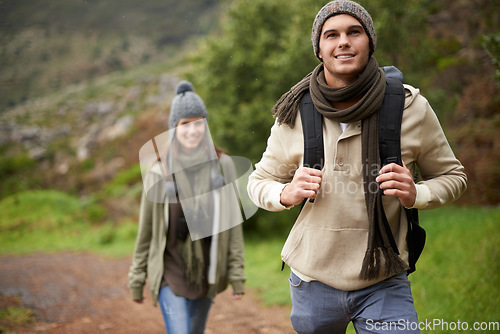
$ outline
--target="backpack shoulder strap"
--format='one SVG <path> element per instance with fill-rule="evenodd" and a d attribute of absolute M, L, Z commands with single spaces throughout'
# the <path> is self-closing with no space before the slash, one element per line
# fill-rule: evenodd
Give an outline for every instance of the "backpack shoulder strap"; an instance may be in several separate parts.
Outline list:
<path fill-rule="evenodd" d="M 314 168 L 321 170 L 324 164 L 324 146 L 323 141 L 322 116 L 315 108 L 311 98 L 309 90 L 308 90 L 301 99 L 300 104 L 300 113 L 304 138 L 304 158 L 303 165 L 307 167 Z"/>
<path fill-rule="evenodd" d="M 391 163 L 395 163 L 402 165 L 400 140 L 401 136 L 401 126 L 405 97 L 405 93 L 403 85 L 403 80 L 401 72 L 393 66 L 383 67 L 383 69 L 386 74 L 386 89 L 384 99 L 380 110 L 379 119 L 379 147 L 382 166 Z"/>
<path fill-rule="evenodd" d="M 313 168 L 320 170 L 323 168 L 324 162 L 323 126 L 322 128 L 323 118 L 314 106 L 309 90 L 307 90 L 300 102 L 300 112 L 304 141 L 304 145 L 303 166 Z M 310 202 L 314 202 L 314 199 L 309 199 Z M 304 200 L 303 205 L 306 204 Z"/>
<path fill-rule="evenodd" d="M 379 145 L 381 161 L 383 165 L 388 164 L 393 162 L 402 165 L 401 152 L 401 126 L 404 107 L 405 95 L 403 84 L 403 77 L 401 72 L 393 66 L 383 67 L 386 77 L 386 91 L 380 112 L 379 119 Z M 407 272 L 409 274 L 416 270 L 416 263 L 422 252 L 425 244 L 426 236 L 425 230 L 419 225 L 418 210 L 404 208 L 408 223 L 408 231 L 407 235 L 408 253 L 409 268 Z M 392 234 L 388 234 L 391 238 L 391 244 L 395 245 Z"/>
<path fill-rule="evenodd" d="M 402 116 L 404 105 L 404 90 L 402 82 L 394 78 L 390 75 L 386 75 L 386 86 L 384 98 L 379 113 L 379 152 L 382 166 L 387 164 L 394 163 L 402 165 L 400 141 Z M 383 208 L 382 221 L 391 245 L 395 253 L 399 255 L 399 251 L 393 236 Z"/>

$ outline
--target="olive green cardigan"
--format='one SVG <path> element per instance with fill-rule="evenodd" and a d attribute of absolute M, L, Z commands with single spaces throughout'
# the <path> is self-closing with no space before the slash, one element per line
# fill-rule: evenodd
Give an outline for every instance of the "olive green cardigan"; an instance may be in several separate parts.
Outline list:
<path fill-rule="evenodd" d="M 164 271 L 164 256 L 167 239 L 168 218 L 168 198 L 161 196 L 165 199 L 160 203 L 156 203 L 149 200 L 147 194 L 143 191 L 139 215 L 139 227 L 131 266 L 129 272 L 129 287 L 133 300 L 142 300 L 143 290 L 147 278 L 153 299 L 153 304 L 156 305 Z M 211 258 L 210 267 L 215 266 L 215 281 L 209 285 L 208 297 L 213 298 L 219 293 L 225 290 L 228 284 L 232 285 L 233 293 L 238 294 L 244 293 L 244 242 L 241 224 L 237 223 L 241 218 L 241 213 L 238 208 L 229 208 L 223 205 L 229 201 L 221 199 L 221 219 L 234 221 L 231 228 L 212 236 L 212 245 L 217 244 L 216 258 Z M 222 155 L 220 160 L 224 176 L 229 180 L 236 180 L 236 172 L 232 161 L 230 157 Z M 148 172 L 148 176 L 157 180 L 161 178 L 160 173 L 153 168 Z M 157 191 L 163 191 L 164 187 L 158 187 Z M 218 241 L 213 243 L 214 239 Z"/>

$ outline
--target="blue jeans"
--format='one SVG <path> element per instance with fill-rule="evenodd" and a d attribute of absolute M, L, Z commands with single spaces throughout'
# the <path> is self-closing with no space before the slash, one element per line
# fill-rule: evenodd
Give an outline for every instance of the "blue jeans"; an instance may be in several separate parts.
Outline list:
<path fill-rule="evenodd" d="M 364 289 L 349 291 L 339 290 L 318 281 L 304 282 L 292 272 L 289 280 L 292 300 L 291 322 L 295 330 L 299 333 L 326 333 L 333 334 L 344 333 L 351 320 L 357 334 L 374 333 L 385 333 L 412 334 L 419 333 L 417 314 L 415 310 L 409 282 L 406 273 L 394 276 Z"/>
<path fill-rule="evenodd" d="M 213 300 L 209 298 L 204 298 L 192 300 L 177 296 L 173 293 L 169 286 L 166 286 L 160 289 L 159 297 L 158 301 L 160 305 L 165 323 L 166 331 L 169 334 L 202 334 L 204 330 L 209 311 Z"/>

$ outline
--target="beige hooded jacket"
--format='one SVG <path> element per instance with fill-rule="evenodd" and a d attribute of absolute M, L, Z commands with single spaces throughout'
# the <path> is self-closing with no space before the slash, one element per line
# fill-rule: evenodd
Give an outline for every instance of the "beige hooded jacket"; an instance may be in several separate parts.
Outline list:
<path fill-rule="evenodd" d="M 281 254 L 282 258 L 299 277 L 319 281 L 342 290 L 352 290 L 364 288 L 387 278 L 382 276 L 372 281 L 359 280 L 359 275 L 367 244 L 369 226 L 365 200 L 361 159 L 361 122 L 351 123 L 343 133 L 339 123 L 325 118 L 323 127 L 325 152 L 325 163 L 320 191 L 314 203 L 306 202 L 286 241 Z M 455 157 L 436 116 L 426 99 L 413 87 L 405 85 L 406 96 L 401 133 L 402 160 L 413 173 L 418 165 L 422 179 L 417 185 L 417 197 L 414 207 L 420 209 L 429 209 L 438 207 L 455 200 L 465 191 L 467 179 L 462 165 Z M 291 181 L 296 170 L 302 165 L 303 153 L 303 137 L 300 117 L 296 117 L 295 128 L 275 123 L 272 127 L 266 150 L 249 179 L 248 190 L 250 197 L 256 205 L 270 211 L 278 211 L 286 209 L 280 202 L 280 195 L 284 187 Z M 408 263 L 408 255 L 406 241 L 407 223 L 405 214 L 397 197 L 383 196 L 383 203 L 401 258 Z"/>

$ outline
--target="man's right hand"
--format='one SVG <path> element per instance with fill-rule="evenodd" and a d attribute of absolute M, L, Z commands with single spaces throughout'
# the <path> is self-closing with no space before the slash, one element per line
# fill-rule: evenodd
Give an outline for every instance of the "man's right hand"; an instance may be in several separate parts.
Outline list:
<path fill-rule="evenodd" d="M 281 204 L 287 207 L 300 204 L 305 198 L 315 199 L 321 186 L 322 176 L 322 171 L 312 168 L 304 167 L 300 167 L 295 173 L 291 182 L 285 186 L 280 196 Z"/>

